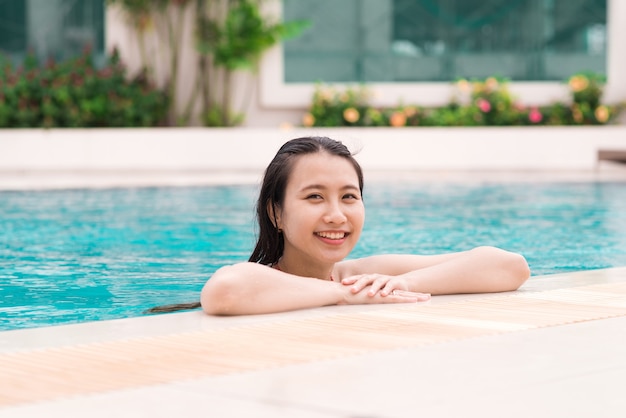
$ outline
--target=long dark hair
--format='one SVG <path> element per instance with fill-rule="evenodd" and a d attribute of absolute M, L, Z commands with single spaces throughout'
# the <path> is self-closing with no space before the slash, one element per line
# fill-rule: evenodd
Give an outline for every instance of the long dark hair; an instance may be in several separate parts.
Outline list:
<path fill-rule="evenodd" d="M 290 140 L 281 147 L 266 169 L 256 205 L 256 213 L 258 225 L 258 239 L 249 261 L 267 265 L 275 264 L 281 258 L 284 248 L 284 238 L 281 231 L 276 227 L 277 222 L 275 216 L 277 209 L 283 205 L 287 183 L 296 159 L 303 155 L 324 152 L 344 158 L 350 162 L 354 167 L 358 177 L 359 187 L 362 193 L 363 187 L 363 178 L 362 169 L 349 150 L 342 142 L 325 137 L 303 137 Z M 272 210 L 268 212 L 270 205 Z M 274 219 L 269 218 L 273 214 Z"/>
<path fill-rule="evenodd" d="M 256 206 L 256 213 L 259 231 L 256 245 L 248 261 L 268 265 L 272 265 L 278 262 L 284 250 L 284 238 L 281 231 L 276 227 L 277 223 L 275 216 L 277 209 L 283 205 L 286 187 L 296 159 L 301 156 L 318 152 L 323 152 L 344 158 L 353 165 L 358 177 L 360 191 L 363 192 L 363 176 L 362 169 L 349 150 L 342 142 L 325 137 L 303 137 L 290 140 L 281 147 L 266 169 L 261 186 Z M 146 311 L 143 313 L 164 313 L 197 308 L 201 306 L 200 302 L 185 303 L 157 306 Z M 271 206 L 274 220 L 267 209 Z"/>

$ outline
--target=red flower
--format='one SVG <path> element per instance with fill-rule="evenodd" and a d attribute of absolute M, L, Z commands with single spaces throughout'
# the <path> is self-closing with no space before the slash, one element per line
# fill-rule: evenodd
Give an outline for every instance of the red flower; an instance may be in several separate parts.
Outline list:
<path fill-rule="evenodd" d="M 538 123 L 542 121 L 543 117 L 542 113 L 535 107 L 534 109 L 533 107 L 529 113 L 528 118 L 531 123 Z"/>
<path fill-rule="evenodd" d="M 491 106 L 490 102 L 486 100 L 481 98 L 476 101 L 476 104 L 483 113 L 486 113 L 490 111 L 491 110 Z"/>

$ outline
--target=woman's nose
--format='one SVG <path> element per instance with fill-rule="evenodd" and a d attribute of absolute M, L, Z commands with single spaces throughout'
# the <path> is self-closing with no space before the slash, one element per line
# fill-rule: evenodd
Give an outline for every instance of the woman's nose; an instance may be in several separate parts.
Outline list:
<path fill-rule="evenodd" d="M 328 223 L 341 224 L 346 222 L 347 218 L 342 209 L 340 204 L 336 203 L 332 203 L 328 205 L 326 213 L 324 217 L 324 222 Z"/>

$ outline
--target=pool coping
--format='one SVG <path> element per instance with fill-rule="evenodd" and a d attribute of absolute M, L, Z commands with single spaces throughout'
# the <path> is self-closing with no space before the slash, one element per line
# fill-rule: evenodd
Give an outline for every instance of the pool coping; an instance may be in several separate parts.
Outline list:
<path fill-rule="evenodd" d="M 168 170 L 164 171 L 144 170 L 137 171 L 127 170 L 103 171 L 94 170 L 86 171 L 77 170 L 63 171 L 30 170 L 24 171 L 0 170 L 0 191 L 87 189 L 131 188 L 154 187 L 196 187 L 230 185 L 252 185 L 261 184 L 262 170 Z M 405 183 L 445 183 L 468 184 L 503 183 L 570 183 L 593 182 L 626 182 L 626 164 L 603 161 L 593 170 L 369 170 L 364 173 L 367 184 L 384 182 Z"/>

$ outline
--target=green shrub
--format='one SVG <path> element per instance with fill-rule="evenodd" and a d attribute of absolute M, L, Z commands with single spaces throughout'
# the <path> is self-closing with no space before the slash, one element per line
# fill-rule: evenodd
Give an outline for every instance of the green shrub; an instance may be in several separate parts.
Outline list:
<path fill-rule="evenodd" d="M 604 81 L 602 76 L 586 73 L 574 74 L 567 82 L 571 95 L 571 103 L 554 103 L 548 106 L 525 106 L 519 103 L 509 90 L 507 80 L 492 77 L 482 80 L 458 80 L 455 84 L 455 95 L 447 105 L 440 107 L 398 106 L 394 108 L 375 108 L 367 103 L 370 96 L 365 85 L 340 91 L 320 85 L 316 86 L 311 106 L 303 118 L 303 126 L 391 126 L 395 127 L 410 126 L 513 126 L 536 125 L 596 125 L 610 123 L 625 106 L 610 106 L 601 104 Z"/>
<path fill-rule="evenodd" d="M 125 69 L 119 60 L 117 52 L 113 53 L 105 67 L 98 69 L 93 65 L 90 51 L 86 49 L 82 56 L 59 63 L 50 61 L 42 67 L 32 55 L 27 56 L 21 68 L 14 68 L 6 61 L 0 60 L 0 128 L 109 127 L 138 127 L 159 126 L 165 119 L 168 101 L 165 95 L 153 87 L 142 77 L 127 81 L 125 75 Z"/>

